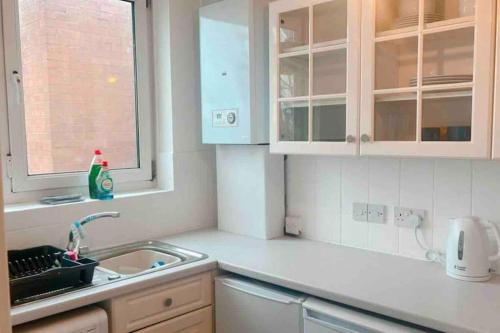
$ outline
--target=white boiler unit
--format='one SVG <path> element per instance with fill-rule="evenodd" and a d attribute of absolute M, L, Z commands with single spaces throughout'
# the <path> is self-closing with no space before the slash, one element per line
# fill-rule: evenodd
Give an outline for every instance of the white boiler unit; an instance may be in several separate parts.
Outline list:
<path fill-rule="evenodd" d="M 199 9 L 200 23 L 200 55 L 202 110 L 202 138 L 204 144 L 263 144 L 269 142 L 268 53 L 268 0 L 223 0 Z"/>

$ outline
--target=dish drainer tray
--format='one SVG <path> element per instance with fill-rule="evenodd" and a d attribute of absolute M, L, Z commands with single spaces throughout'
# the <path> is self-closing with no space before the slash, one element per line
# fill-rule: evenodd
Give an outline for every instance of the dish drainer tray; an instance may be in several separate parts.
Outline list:
<path fill-rule="evenodd" d="M 24 303 L 30 301 L 36 296 L 45 294 L 50 295 L 54 292 L 61 290 L 81 287 L 92 283 L 95 267 L 99 265 L 97 261 L 82 257 L 76 261 L 72 261 L 65 257 L 64 250 L 51 246 L 40 246 L 23 250 L 14 250 L 8 251 L 8 262 L 11 304 L 15 305 Z"/>

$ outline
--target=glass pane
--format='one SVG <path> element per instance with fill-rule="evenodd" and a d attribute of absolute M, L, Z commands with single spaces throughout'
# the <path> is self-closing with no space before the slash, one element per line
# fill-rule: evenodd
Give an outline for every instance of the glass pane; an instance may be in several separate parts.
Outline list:
<path fill-rule="evenodd" d="M 375 96 L 375 103 L 374 107 L 375 111 L 375 141 L 416 141 L 416 125 L 417 103 L 415 93 L 402 93 L 400 94 L 392 94 Z"/>
<path fill-rule="evenodd" d="M 347 38 L 347 0 L 337 0 L 318 4 L 313 7 L 313 13 L 314 17 L 313 24 L 313 40 L 315 44 L 320 43 L 326 43 Z"/>
<path fill-rule="evenodd" d="M 475 15 L 476 0 L 426 0 L 424 3 L 424 8 L 427 19 L 426 23 L 459 18 L 464 17 L 470 17 Z"/>
<path fill-rule="evenodd" d="M 473 78 L 474 46 L 474 28 L 466 28 L 462 29 L 424 35 L 423 64 L 423 85 L 458 83 L 465 82 L 471 82 Z"/>
<path fill-rule="evenodd" d="M 422 141 L 471 141 L 472 101 L 472 90 L 456 90 L 433 92 L 424 92 L 422 104 Z"/>
<path fill-rule="evenodd" d="M 300 9 L 280 14 L 280 53 L 302 50 L 307 49 L 309 44 L 309 7 Z"/>
<path fill-rule="evenodd" d="M 30 175 L 82 171 L 87 171 L 94 149 L 101 148 L 112 168 L 137 168 L 138 164 L 135 76 L 133 21 L 133 6 L 130 2 L 115 0 L 90 1 L 84 0 L 54 0 L 50 1 L 36 0 L 19 0 L 19 14 L 27 147 L 28 171 Z"/>
<path fill-rule="evenodd" d="M 419 0 L 376 0 L 376 32 L 378 33 L 386 31 L 398 29 L 415 30 L 418 25 L 419 11 Z"/>
<path fill-rule="evenodd" d="M 345 142 L 346 136 L 346 102 L 344 98 L 340 100 L 317 100 L 313 102 L 313 141 L 340 142 Z"/>
<path fill-rule="evenodd" d="M 309 55 L 300 55 L 302 56 L 297 56 L 282 58 L 280 60 L 280 97 L 300 97 L 309 95 Z"/>
<path fill-rule="evenodd" d="M 301 101 L 299 102 L 284 102 L 280 103 L 280 141 L 308 141 L 308 101 Z"/>
<path fill-rule="evenodd" d="M 380 42 L 376 43 L 375 76 L 375 89 L 384 89 L 404 87 L 409 87 L 411 79 L 416 77 L 417 70 L 418 41 L 417 37 L 411 37 L 402 39 Z"/>
<path fill-rule="evenodd" d="M 347 66 L 346 61 L 346 49 L 341 49 L 325 52 L 315 53 L 313 57 L 313 94 L 318 95 L 342 93 L 346 93 L 346 72 Z"/>

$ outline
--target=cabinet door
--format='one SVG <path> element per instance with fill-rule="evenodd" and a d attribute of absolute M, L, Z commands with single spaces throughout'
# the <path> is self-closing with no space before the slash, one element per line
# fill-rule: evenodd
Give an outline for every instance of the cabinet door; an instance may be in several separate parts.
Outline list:
<path fill-rule="evenodd" d="M 165 322 L 154 325 L 136 332 L 137 333 L 213 333 L 213 325 L 212 321 L 213 315 L 212 306 L 208 307 L 204 308 L 170 320 Z"/>
<path fill-rule="evenodd" d="M 157 287 L 151 288 L 121 296 L 106 302 L 106 307 L 110 316 L 110 325 L 112 333 L 118 333 L 133 332 L 140 329 L 169 319 L 212 304 L 212 276 L 210 272 L 170 282 Z"/>
<path fill-rule="evenodd" d="M 271 153 L 326 154 L 353 155 L 358 153 L 357 137 L 358 133 L 360 34 L 360 11 L 361 0 L 278 0 L 270 4 L 270 100 L 271 106 L 270 133 Z"/>
<path fill-rule="evenodd" d="M 361 94 L 361 137 L 360 152 L 364 155 L 384 155 L 486 158 L 490 156 L 491 135 L 492 86 L 495 0 L 364 0 L 363 4 Z"/>

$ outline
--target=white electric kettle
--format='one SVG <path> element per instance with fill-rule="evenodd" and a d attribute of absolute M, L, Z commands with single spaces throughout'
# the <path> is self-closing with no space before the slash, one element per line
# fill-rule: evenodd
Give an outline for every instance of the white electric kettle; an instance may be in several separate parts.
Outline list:
<path fill-rule="evenodd" d="M 450 224 L 446 255 L 446 265 L 447 275 L 454 278 L 467 281 L 488 281 L 491 277 L 491 261 L 500 259 L 500 237 L 497 229 L 490 221 L 480 221 L 479 219 L 471 217 L 450 219 Z M 491 229 L 496 240 L 498 248 L 496 255 L 490 255 L 490 241 L 487 233 L 487 229 Z"/>

